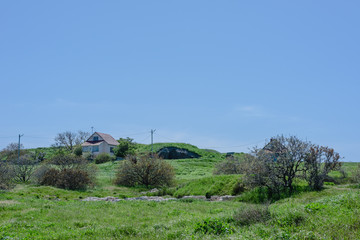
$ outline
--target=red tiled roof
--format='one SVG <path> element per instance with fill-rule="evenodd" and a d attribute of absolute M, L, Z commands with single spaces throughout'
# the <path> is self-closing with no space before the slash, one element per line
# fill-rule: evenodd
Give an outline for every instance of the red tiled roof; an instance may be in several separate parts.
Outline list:
<path fill-rule="evenodd" d="M 119 145 L 119 142 L 114 139 L 111 135 L 103 133 L 97 132 L 96 132 L 90 136 L 87 141 L 82 144 L 82 146 L 94 146 L 99 145 L 103 142 L 105 142 L 109 144 L 110 145 L 115 145 L 115 146 Z M 95 133 L 100 136 L 103 140 L 100 140 L 95 142 L 93 141 L 89 141 Z"/>
<path fill-rule="evenodd" d="M 119 142 L 114 139 L 111 135 L 103 133 L 96 132 L 100 137 L 104 139 L 104 141 L 111 145 L 119 145 Z"/>

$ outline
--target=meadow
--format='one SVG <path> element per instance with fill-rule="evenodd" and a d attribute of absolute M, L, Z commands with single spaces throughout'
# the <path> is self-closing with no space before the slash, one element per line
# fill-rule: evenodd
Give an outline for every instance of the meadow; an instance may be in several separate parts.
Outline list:
<path fill-rule="evenodd" d="M 300 191 L 292 196 L 273 202 L 255 203 L 248 196 L 255 193 L 250 191 L 244 193 L 233 200 L 218 202 L 190 199 L 182 199 L 159 202 L 146 201 L 94 202 L 81 201 L 87 197 L 103 197 L 110 196 L 123 198 L 139 196 L 150 189 L 139 187 L 128 188 L 114 185 L 113 181 L 120 162 L 109 162 L 97 165 L 97 182 L 94 187 L 84 191 L 70 191 L 51 187 L 32 184 L 18 184 L 13 190 L 0 192 L 0 239 L 360 239 L 360 191 L 357 185 L 347 183 L 326 185 L 323 191 Z M 177 197 L 188 195 L 231 195 L 235 185 L 241 182 L 241 175 L 212 175 L 214 165 L 225 158 L 219 153 L 206 151 L 206 155 L 198 159 L 166 160 L 175 167 L 176 181 L 174 186 L 163 190 L 162 193 Z M 350 172 L 359 163 L 344 163 L 343 168 Z M 335 177 L 340 174 L 333 172 Z"/>

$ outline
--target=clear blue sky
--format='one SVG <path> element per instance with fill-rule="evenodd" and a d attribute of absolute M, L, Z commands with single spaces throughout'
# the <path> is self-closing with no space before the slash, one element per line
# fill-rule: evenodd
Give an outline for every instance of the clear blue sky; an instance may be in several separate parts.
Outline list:
<path fill-rule="evenodd" d="M 17 142 L 19 133 L 24 134 L 22 142 L 26 148 L 52 145 L 56 133 L 68 130 L 74 131 L 79 130 L 91 131 L 91 125 L 97 131 L 111 134 L 116 138 L 129 136 L 142 143 L 150 143 L 150 129 L 157 129 L 154 138 L 155 142 L 176 141 L 190 143 L 203 148 L 213 148 L 222 152 L 233 151 L 246 151 L 255 144 L 262 146 L 266 139 L 279 134 L 294 135 L 321 145 L 333 147 L 348 161 L 360 161 L 360 113 L 359 109 L 360 97 L 360 1 L 306 0 L 302 1 L 123 1 L 0 1 L 0 77 L 1 85 L 0 150 L 11 142 Z"/>

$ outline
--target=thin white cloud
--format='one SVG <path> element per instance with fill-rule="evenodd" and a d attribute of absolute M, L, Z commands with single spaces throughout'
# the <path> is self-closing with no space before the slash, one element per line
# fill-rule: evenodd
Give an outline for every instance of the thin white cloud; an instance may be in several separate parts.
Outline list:
<path fill-rule="evenodd" d="M 270 116 L 261 106 L 251 105 L 245 105 L 243 106 L 239 106 L 235 107 L 235 112 L 247 117 L 270 117 Z"/>

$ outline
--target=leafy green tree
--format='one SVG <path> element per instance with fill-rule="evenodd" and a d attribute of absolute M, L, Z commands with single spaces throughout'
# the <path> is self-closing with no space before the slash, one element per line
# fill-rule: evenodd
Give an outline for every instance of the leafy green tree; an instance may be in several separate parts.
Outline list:
<path fill-rule="evenodd" d="M 118 146 L 117 146 L 113 149 L 115 156 L 124 158 L 125 157 L 128 155 L 134 155 L 135 153 L 136 147 L 136 143 L 132 141 L 134 140 L 133 139 L 128 137 L 126 138 L 121 138 L 118 140 L 119 144 Z"/>
<path fill-rule="evenodd" d="M 75 147 L 74 151 L 73 152 L 75 155 L 79 157 L 82 156 L 83 152 L 82 150 L 82 146 L 78 145 L 80 146 Z"/>

